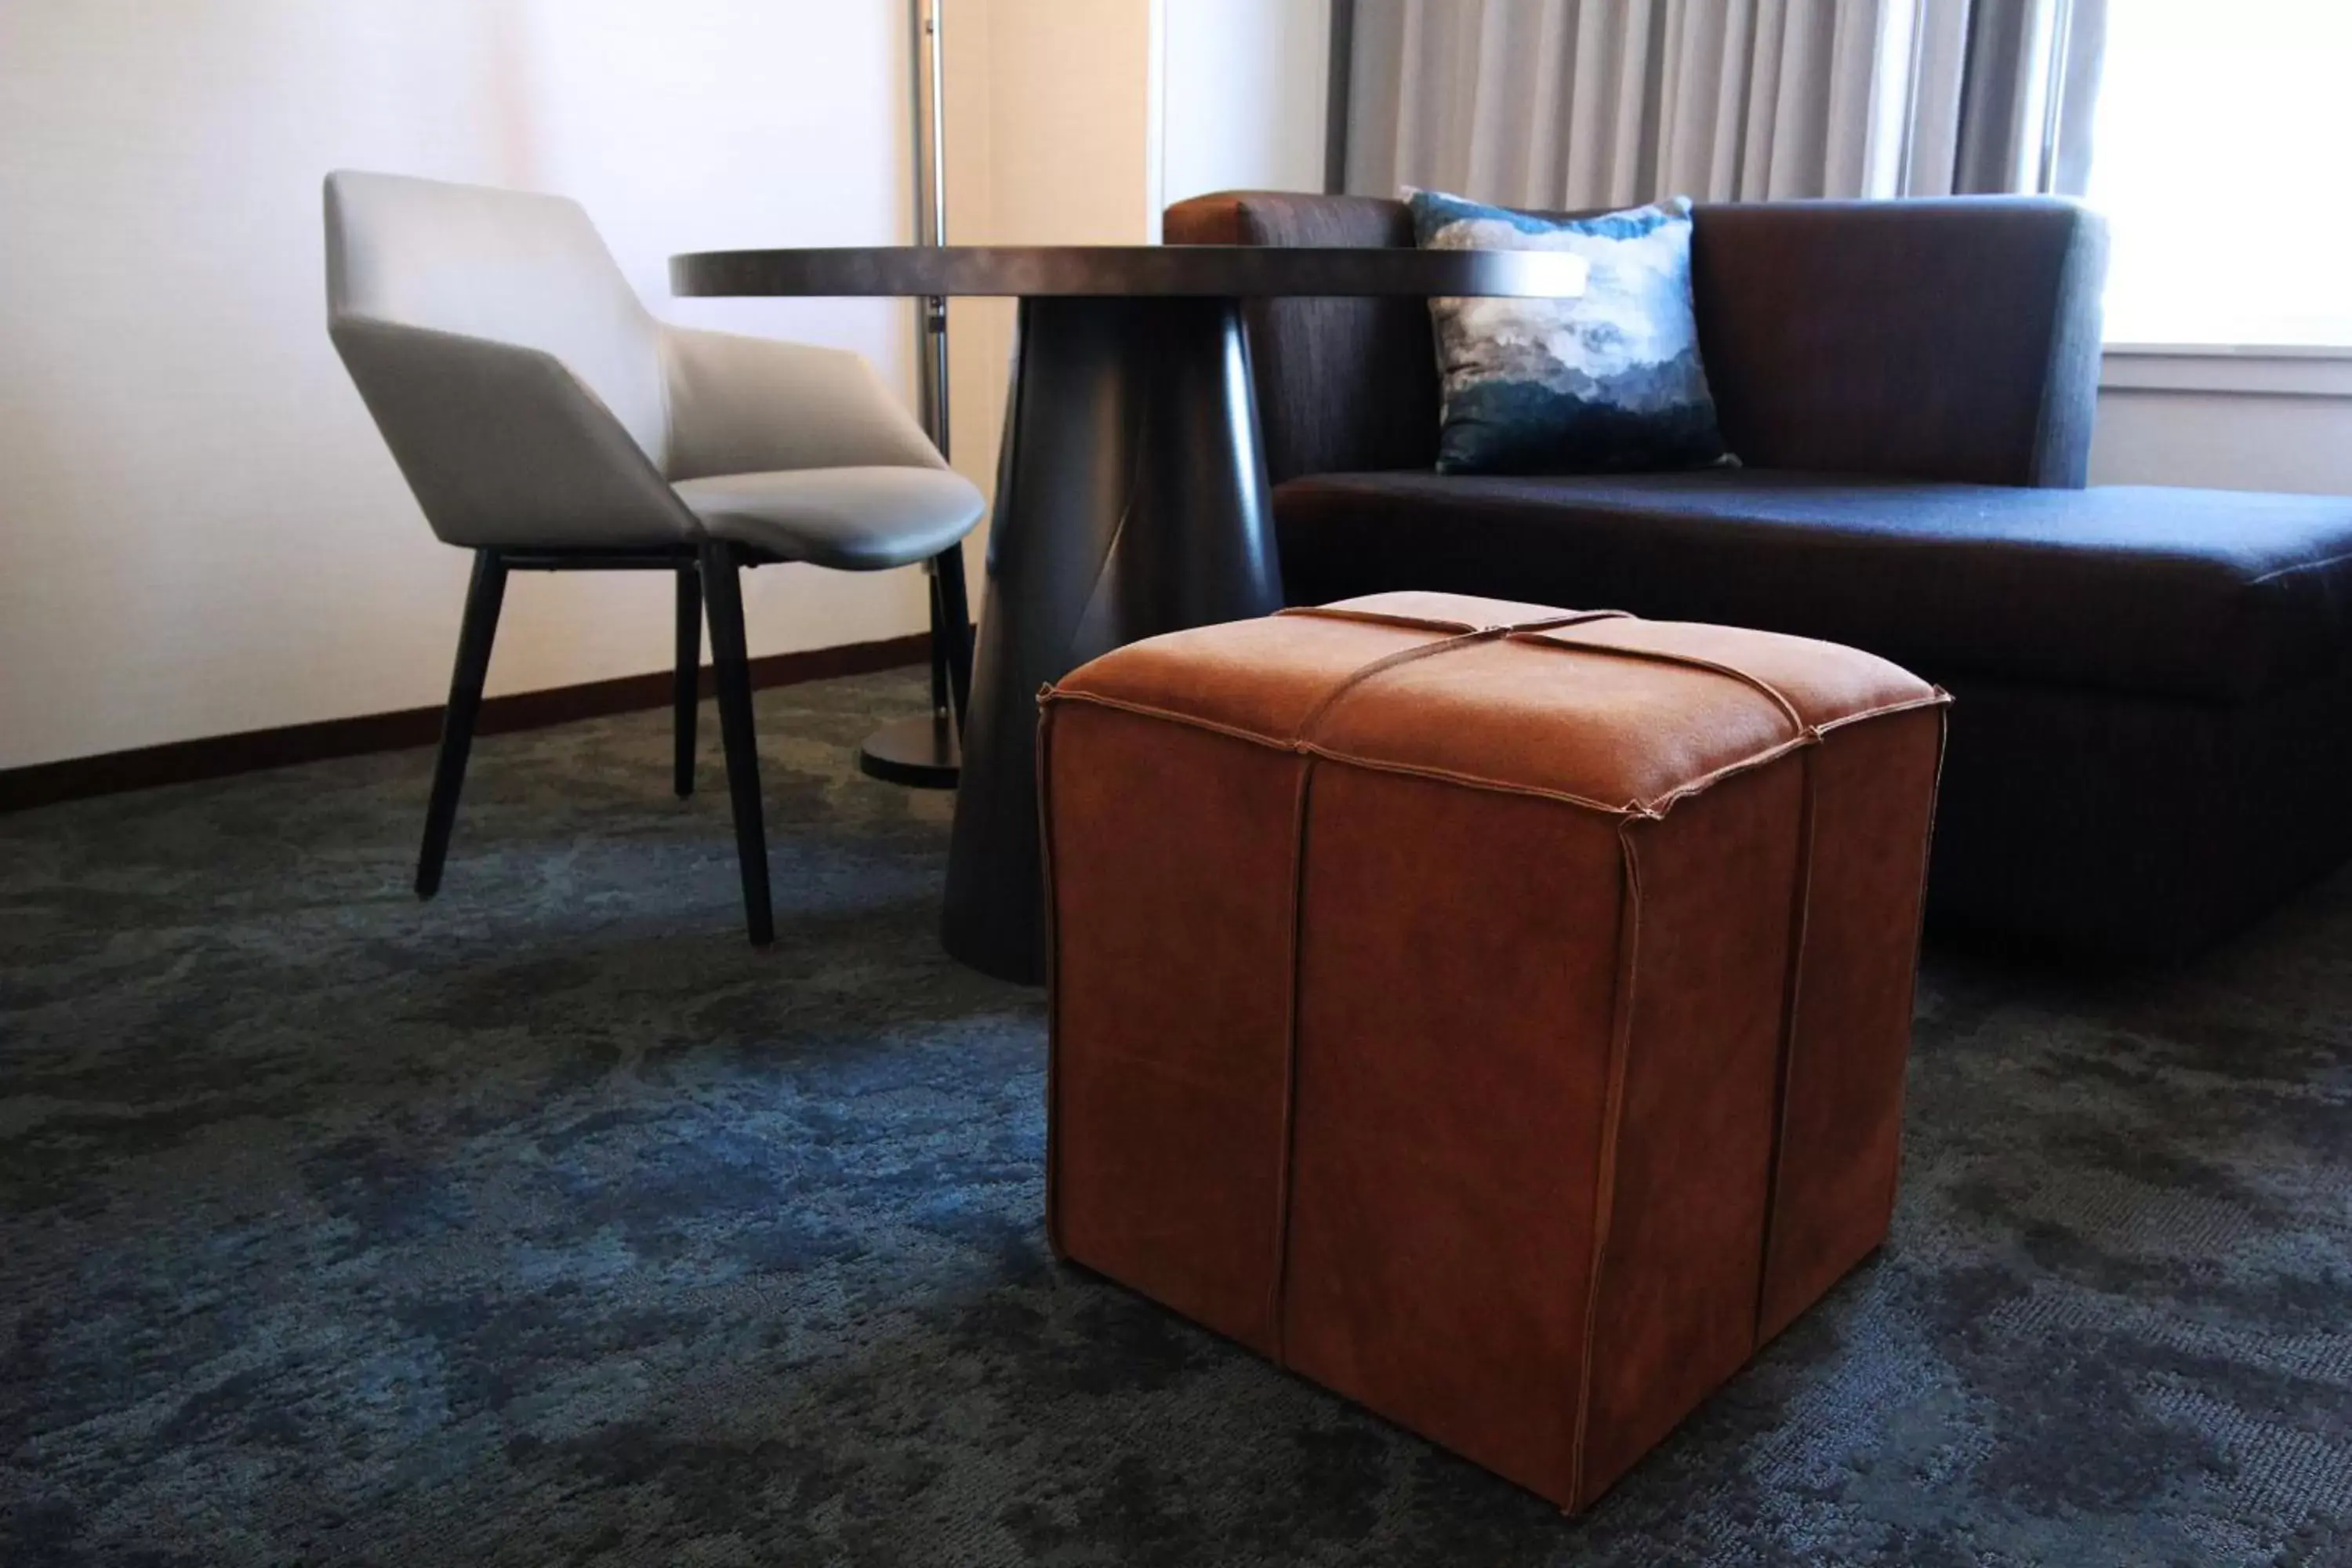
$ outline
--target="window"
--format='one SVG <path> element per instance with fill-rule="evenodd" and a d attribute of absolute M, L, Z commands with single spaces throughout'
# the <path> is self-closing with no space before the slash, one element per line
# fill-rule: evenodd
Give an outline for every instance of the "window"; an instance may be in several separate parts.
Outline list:
<path fill-rule="evenodd" d="M 2109 0 L 2087 198 L 2108 216 L 2113 238 L 2105 332 L 2111 344 L 2330 346 L 2352 352 L 2352 0 Z"/>

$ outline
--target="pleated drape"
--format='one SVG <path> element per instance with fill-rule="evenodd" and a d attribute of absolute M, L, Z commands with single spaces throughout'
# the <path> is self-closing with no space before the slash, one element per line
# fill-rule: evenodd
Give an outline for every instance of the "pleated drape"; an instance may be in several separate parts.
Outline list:
<path fill-rule="evenodd" d="M 1400 184 L 1427 185 L 1514 205 L 1573 208 L 1627 205 L 1675 193 L 1708 200 L 1941 194 L 1955 190 L 2060 188 L 2049 175 L 2058 101 L 2084 125 L 2103 0 L 1354 0 L 1345 163 L 1348 190 L 1391 195 Z"/>

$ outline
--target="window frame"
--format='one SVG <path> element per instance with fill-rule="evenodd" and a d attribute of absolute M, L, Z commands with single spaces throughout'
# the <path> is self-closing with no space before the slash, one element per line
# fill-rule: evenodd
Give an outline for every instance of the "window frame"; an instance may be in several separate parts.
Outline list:
<path fill-rule="evenodd" d="M 2337 345 L 2107 342 L 2102 348 L 2101 389 L 2158 393 L 2170 392 L 2352 399 L 2352 346 Z"/>

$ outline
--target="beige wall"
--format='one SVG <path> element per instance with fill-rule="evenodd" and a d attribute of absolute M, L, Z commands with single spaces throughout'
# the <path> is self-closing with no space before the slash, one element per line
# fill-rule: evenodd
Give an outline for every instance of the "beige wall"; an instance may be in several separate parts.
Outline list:
<path fill-rule="evenodd" d="M 2108 385 L 2101 391 L 2091 461 L 2091 482 L 2158 484 L 2352 495 L 2352 392 L 2223 390 L 2190 385 L 2164 387 Z M 2200 376 L 2192 371 L 2183 381 L 2234 379 L 2217 373 Z M 2335 367 L 2352 373 L 2352 363 L 2339 361 Z"/>
<path fill-rule="evenodd" d="M 1236 189 L 1320 190 L 1323 183 L 1330 0 L 1163 0 L 1163 119 L 1160 190 L 1164 204 L 1214 191 Z"/>
<path fill-rule="evenodd" d="M 985 79 L 984 96 L 971 107 L 985 114 L 991 177 L 986 212 L 972 214 L 985 242 L 1039 244 L 1140 244 L 1156 236 L 1158 205 L 1152 165 L 1158 137 L 1159 0 L 947 0 L 953 50 L 965 68 L 955 86 L 973 81 L 972 67 Z M 950 127 L 961 133 L 972 121 L 951 118 Z M 950 102 L 951 117 L 964 106 Z"/>
<path fill-rule="evenodd" d="M 944 0 L 948 238 L 953 244 L 1141 244 L 1156 239 L 1160 0 Z M 1014 301 L 973 298 L 950 302 L 951 459 L 992 495 L 1014 331 Z M 968 549 L 971 581 L 980 595 L 987 529 L 983 524 Z"/>
<path fill-rule="evenodd" d="M 1165 202 L 1215 188 L 1318 188 L 1322 174 L 1323 82 L 1329 0 L 946 0 L 950 240 L 972 244 L 1137 244 L 1156 241 Z M 950 305 L 954 462 L 990 489 L 1001 431 L 1015 307 L 1010 300 L 961 300 Z"/>
<path fill-rule="evenodd" d="M 903 387 L 910 378 L 909 307 L 887 301 L 670 302 L 662 268 L 669 251 L 725 244 L 893 243 L 908 234 L 906 9 L 890 0 L 5 0 L 0 16 L 0 767 L 206 735 L 438 702 L 445 689 L 467 560 L 430 537 L 331 351 L 324 333 L 318 182 L 329 167 L 354 166 L 565 191 L 582 198 L 655 308 L 678 320 L 840 344 L 866 353 Z M 511 591 L 490 688 L 511 690 L 661 668 L 669 639 L 669 584 L 649 574 L 525 577 Z M 793 565 L 753 574 L 747 603 L 755 653 L 895 636 L 923 626 L 921 579 L 913 571 L 851 577 Z"/>

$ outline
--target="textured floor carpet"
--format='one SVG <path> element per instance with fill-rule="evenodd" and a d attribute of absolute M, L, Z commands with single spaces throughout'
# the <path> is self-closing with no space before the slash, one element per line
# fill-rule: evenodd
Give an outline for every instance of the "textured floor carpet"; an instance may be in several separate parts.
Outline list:
<path fill-rule="evenodd" d="M 781 941 L 765 955 L 744 945 L 715 750 L 693 803 L 668 797 L 664 722 L 650 714 L 483 743 L 442 899 L 421 907 L 404 890 L 429 759 L 404 753 L 0 817 L 0 1564 L 134 1563 L 2352 1563 L 2352 881 L 2341 879 L 2191 973 L 2097 982 L 1936 957 L 1923 989 L 1903 1199 L 1892 1244 L 1579 1522 L 1046 1256 L 1040 1229 L 1043 1036 L 1038 1001 L 948 963 L 931 940 L 949 802 L 861 781 L 848 749 L 877 715 L 909 708 L 917 682 L 899 675 L 774 691 L 761 700 Z"/>

